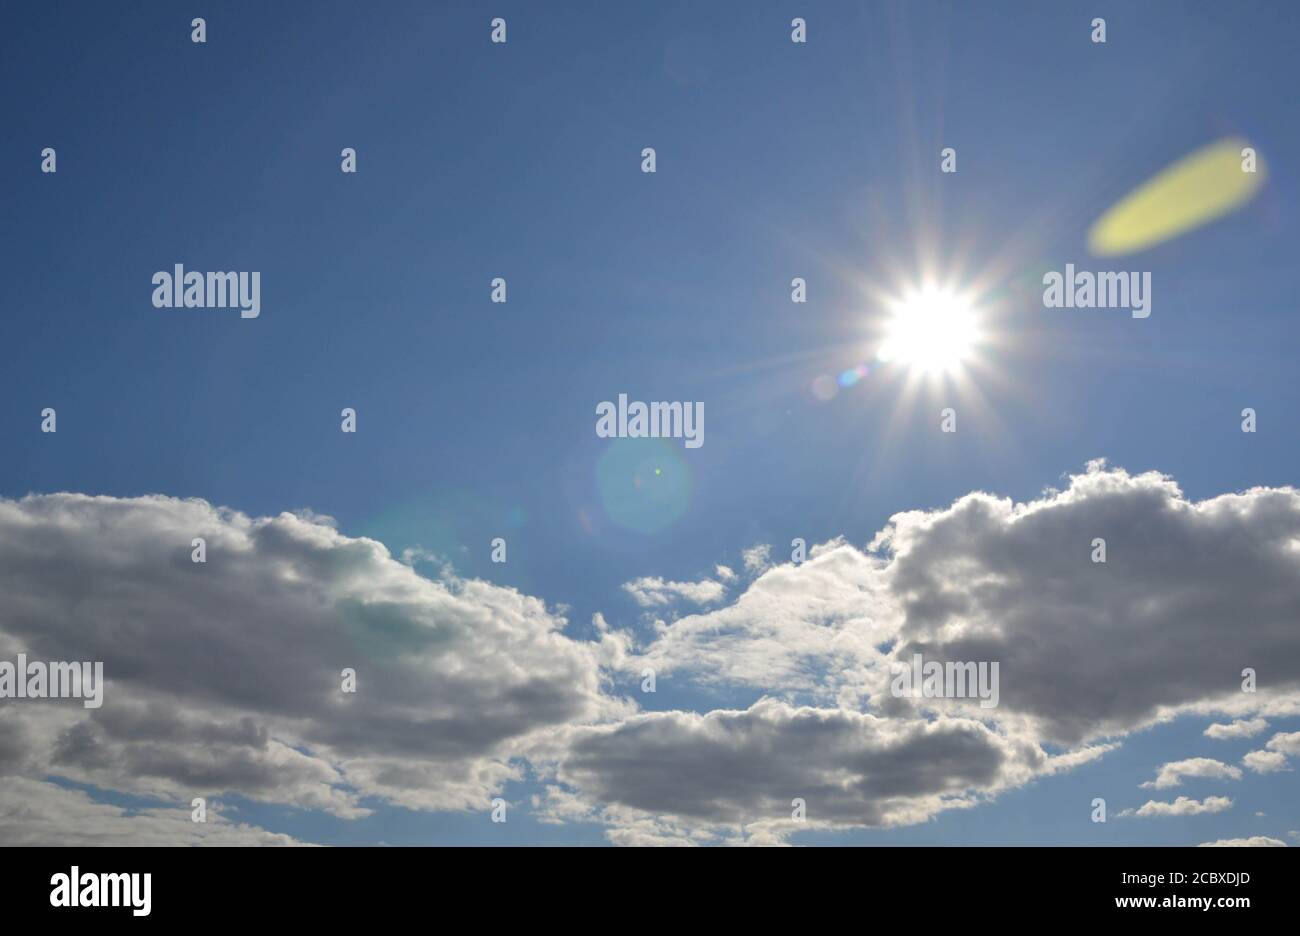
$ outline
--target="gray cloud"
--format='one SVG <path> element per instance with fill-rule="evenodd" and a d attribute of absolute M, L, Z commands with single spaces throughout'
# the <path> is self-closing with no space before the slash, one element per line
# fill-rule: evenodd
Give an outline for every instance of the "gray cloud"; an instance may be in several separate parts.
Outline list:
<path fill-rule="evenodd" d="M 809 825 L 886 826 L 920 821 L 944 809 L 973 805 L 980 797 L 1097 755 L 1099 749 L 1055 761 L 1036 747 L 1019 744 L 972 720 L 889 719 L 844 710 L 796 707 L 768 698 L 743 711 L 714 711 L 704 715 L 676 711 L 640 714 L 615 725 L 576 729 L 570 737 L 556 775 L 559 780 L 596 801 L 624 806 L 643 816 L 658 815 L 697 820 L 706 824 L 779 828 L 789 832 L 801 827 L 790 820 L 794 798 L 805 800 Z"/>
<path fill-rule="evenodd" d="M 865 551 L 839 541 L 819 547 L 805 564 L 770 567 L 732 605 L 679 619 L 623 663 L 628 669 L 651 664 L 661 671 L 684 670 L 703 681 L 759 688 L 902 716 L 918 704 L 889 694 L 890 665 L 919 653 L 927 660 L 1000 663 L 1000 704 L 988 716 L 1040 740 L 1067 745 L 1124 733 L 1184 711 L 1292 715 L 1300 711 L 1300 562 L 1300 494 L 1291 488 L 1253 490 L 1192 503 L 1171 479 L 1157 474 L 1133 475 L 1095 463 L 1066 486 L 1025 504 L 974 492 L 944 509 L 897 514 Z M 971 704 L 924 699 L 925 707 L 984 718 Z M 1243 668 L 1259 672 L 1258 693 L 1241 692 Z M 1107 563 L 1091 562 L 1094 538 L 1107 542 Z"/>
<path fill-rule="evenodd" d="M 1292 547 L 1300 533 L 1300 495 L 1293 489 L 1257 489 L 1194 503 L 1185 499 L 1173 481 L 1157 474 L 1132 475 L 1094 465 L 1086 474 L 1072 477 L 1068 488 L 1023 505 L 981 494 L 969 495 L 944 511 L 898 515 L 876 543 L 894 549 L 891 588 L 903 603 L 902 650 L 945 660 L 1000 660 L 1002 708 L 1036 718 L 1045 737 L 1064 743 L 1133 729 L 1179 707 L 1220 703 L 1225 707 L 1252 705 L 1241 691 L 1241 671 L 1249 666 L 1267 674 L 1261 695 L 1295 693 L 1300 687 L 1300 640 L 1293 623 L 1300 615 L 1300 553 Z M 1091 562 L 1092 540 L 1106 539 L 1107 563 Z"/>
<path fill-rule="evenodd" d="M 753 552 L 745 566 L 756 576 L 730 604 L 659 625 L 647 646 L 595 615 L 596 641 L 578 642 L 563 635 L 565 619 L 538 599 L 441 569 L 436 581 L 422 577 L 374 541 L 344 536 L 317 516 L 250 517 L 196 500 L 48 495 L 0 502 L 0 581 L 8 613 L 0 625 L 0 656 L 104 661 L 107 683 L 105 707 L 27 702 L 0 707 L 0 775 L 37 782 L 49 775 L 173 802 L 228 793 L 350 816 L 365 815 L 369 798 L 418 809 L 479 809 L 530 764 L 550 786 L 534 807 L 543 821 L 604 821 L 614 842 L 659 844 L 778 843 L 797 829 L 916 823 L 1098 756 L 1113 745 L 1094 744 L 1183 712 L 1224 713 L 1239 720 L 1207 731 L 1211 737 L 1247 737 L 1266 716 L 1300 712 L 1300 639 L 1291 623 L 1300 609 L 1300 496 L 1290 489 L 1255 490 L 1192 503 L 1168 479 L 1094 467 L 1026 505 L 975 492 L 945 509 L 898 514 L 866 550 L 837 539 L 813 548 L 798 567 Z M 768 696 L 745 711 L 636 713 L 636 703 L 607 695 L 604 667 L 636 672 L 647 666 L 686 682 L 748 687 Z M 1000 705 L 991 710 L 943 699 L 894 699 L 888 695 L 889 665 L 916 652 L 933 661 L 999 661 Z M 633 596 L 713 599 L 720 582 L 673 583 L 647 576 Z M 1293 737 L 1282 734 L 1242 763 L 1255 771 L 1283 768 Z M 1129 814 L 1180 814 L 1224 808 L 1225 797 L 1151 804 Z M 1179 767 L 1203 760 L 1225 779 L 1237 768 L 1195 758 L 1162 767 L 1163 786 L 1206 772 Z M 342 668 L 358 670 L 358 694 L 339 693 Z M 1258 669 L 1260 692 L 1240 692 L 1241 669 Z M 207 538 L 208 563 L 189 561 L 194 536 Z M 1090 562 L 1091 541 L 1107 538 L 1108 563 Z M 807 801 L 807 826 L 789 819 L 796 796 Z"/>
<path fill-rule="evenodd" d="M 187 845 L 226 846 L 283 846 L 304 844 L 289 836 L 275 833 L 228 819 L 215 804 L 209 806 L 205 823 L 192 822 L 190 806 L 163 809 L 155 808 L 128 812 L 118 807 L 96 802 L 83 792 L 28 778 L 15 778 L 0 785 L 0 843 L 9 846 L 164 846 Z"/>
<path fill-rule="evenodd" d="M 359 798 L 368 795 L 419 808 L 487 808 L 489 796 L 519 770 L 509 761 L 534 734 L 625 710 L 601 694 L 595 646 L 573 642 L 559 633 L 565 622 L 536 599 L 480 581 L 427 580 L 390 556 L 378 542 L 346 537 L 311 516 L 252 518 L 199 501 L 156 497 L 125 499 L 57 494 L 0 502 L 0 586 L 7 612 L 0 627 L 0 652 L 27 651 L 29 658 L 103 661 L 107 685 L 103 709 L 30 701 L 11 704 L 0 734 L 0 770 L 48 771 L 114 789 L 175 798 L 229 792 L 349 815 L 364 814 Z M 340 693 L 341 672 L 347 666 L 359 674 L 356 695 Z M 207 539 L 207 564 L 191 563 L 192 538 Z"/>

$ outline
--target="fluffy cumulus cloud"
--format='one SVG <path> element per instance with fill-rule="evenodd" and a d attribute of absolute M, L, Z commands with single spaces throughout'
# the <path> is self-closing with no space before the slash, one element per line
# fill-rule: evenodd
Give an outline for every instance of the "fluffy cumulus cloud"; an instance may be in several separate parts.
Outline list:
<path fill-rule="evenodd" d="M 1144 788 L 1164 789 L 1181 785 L 1185 779 L 1192 778 L 1223 780 L 1240 780 L 1243 772 L 1235 767 L 1210 758 L 1192 758 L 1163 764 L 1159 769 L 1155 779 L 1140 785 Z"/>
<path fill-rule="evenodd" d="M 1286 843 L 1278 839 L 1266 836 L 1252 836 L 1247 838 L 1222 839 L 1211 842 L 1201 843 L 1199 847 L 1287 847 Z"/>
<path fill-rule="evenodd" d="M 1279 752 L 1267 751 L 1254 751 L 1246 754 L 1242 760 L 1243 765 L 1248 769 L 1256 773 L 1274 773 L 1287 769 L 1287 758 Z"/>
<path fill-rule="evenodd" d="M 0 502 L 0 659 L 102 660 L 107 704 L 91 711 L 74 702 L 0 705 L 0 775 L 24 783 L 20 801 L 74 797 L 110 840 L 133 820 L 46 780 L 52 777 L 186 805 L 193 795 L 234 794 L 357 818 L 384 803 L 426 810 L 482 809 L 512 781 L 528 776 L 541 790 L 526 805 L 543 823 L 597 822 L 620 844 L 776 844 L 800 829 L 902 825 L 985 802 L 999 793 L 1100 756 L 1133 731 L 1185 714 L 1225 719 L 1204 732 L 1217 742 L 1254 737 L 1300 708 L 1300 494 L 1291 489 L 1258 489 L 1192 502 L 1165 475 L 1132 475 L 1098 464 L 1026 504 L 975 491 L 940 509 L 900 513 L 861 546 L 842 538 L 810 547 L 804 562 L 775 561 L 766 546 L 743 551 L 744 578 L 722 565 L 697 582 L 640 577 L 624 587 L 641 608 L 692 608 L 670 620 L 622 627 L 595 613 L 590 641 L 568 636 L 562 611 L 513 589 L 459 577 L 445 565 L 425 577 L 371 540 L 349 537 L 312 514 L 251 517 L 194 500 L 47 495 Z M 999 664 L 998 703 L 891 695 L 893 670 L 918 654 L 930 662 Z M 709 711 L 639 710 L 643 696 L 614 689 L 650 668 L 672 684 L 740 692 L 746 704 Z M 1206 756 L 1157 765 L 1147 786 L 1164 790 L 1189 780 L 1240 781 L 1242 768 Z M 1300 737 L 1283 732 L 1240 761 L 1251 773 L 1285 770 Z M 1132 816 L 1188 816 L 1228 809 L 1232 799 L 1149 801 Z M 20 823 L 0 804 L 0 839 L 59 838 L 35 812 Z M 142 841 L 185 836 L 166 809 L 140 825 Z M 225 822 L 213 835 L 258 837 L 262 831 Z M 189 561 L 194 537 L 207 540 L 207 563 Z M 339 691 L 344 668 L 356 669 L 358 692 Z M 1106 563 L 1091 561 L 1097 538 L 1106 540 Z M 1258 673 L 1254 692 L 1243 691 L 1243 669 Z"/>
<path fill-rule="evenodd" d="M 892 604 L 882 574 L 886 563 L 840 542 L 798 566 L 789 563 L 770 569 L 754 581 L 731 605 L 704 613 L 686 615 L 661 630 L 655 641 L 627 660 L 627 667 L 638 670 L 648 666 L 663 674 L 679 672 L 702 684 L 743 685 L 761 691 L 771 689 L 804 694 L 813 700 L 825 701 L 843 690 L 866 689 L 869 665 L 882 659 L 875 646 L 893 636 Z"/>
<path fill-rule="evenodd" d="M 1260 717 L 1251 719 L 1238 719 L 1228 723 L 1216 723 L 1207 727 L 1204 732 L 1204 736 L 1218 740 L 1224 740 L 1253 737 L 1267 730 L 1268 722 Z"/>
<path fill-rule="evenodd" d="M 945 660 L 1001 660 L 1001 707 L 1032 719 L 1042 736 L 1063 743 L 1128 731 L 1178 711 L 1204 707 L 1236 712 L 1272 701 L 1291 706 L 1300 687 L 1300 643 L 1293 624 L 1300 616 L 1300 494 L 1291 489 L 1255 490 L 1192 503 L 1170 479 L 1153 473 L 1134 476 L 1094 464 L 1088 473 L 1071 478 L 1067 488 L 1025 505 L 975 493 L 944 511 L 898 515 L 877 542 L 894 550 L 891 587 L 903 602 L 902 649 Z M 1266 666 L 1269 682 L 1256 693 L 1242 693 L 1242 671 Z M 1093 540 L 1106 540 L 1106 563 L 1092 563 Z"/>
<path fill-rule="evenodd" d="M 1300 606 L 1300 496 L 1292 489 L 1259 489 L 1192 502 L 1170 478 L 1154 473 L 1134 475 L 1096 463 L 1062 487 L 1025 504 L 974 492 L 945 509 L 898 514 L 864 549 L 839 540 L 816 547 L 802 565 L 751 563 L 758 576 L 730 605 L 678 618 L 624 658 L 629 669 L 647 666 L 697 682 L 747 688 L 798 703 L 876 714 L 904 728 L 923 718 L 952 716 L 981 720 L 997 738 L 1038 753 L 1052 745 L 1092 756 L 1100 743 L 1184 713 L 1240 715 L 1206 732 L 1212 738 L 1250 737 L 1268 727 L 1263 715 L 1293 716 L 1300 711 L 1300 641 L 1292 625 Z M 997 662 L 1000 667 L 1000 705 L 987 712 L 968 701 L 894 698 L 888 689 L 892 672 L 916 654 L 937 662 Z M 642 801 L 599 766 L 598 741 L 586 739 L 580 768 L 559 775 L 595 797 L 652 812 L 666 804 Z M 689 759 L 708 732 L 683 730 L 701 717 L 671 713 L 639 716 L 638 730 L 669 748 L 658 755 L 666 765 Z M 1161 767 L 1149 787 L 1170 788 L 1189 778 L 1235 781 L 1242 769 L 1210 758 L 1192 758 Z M 922 794 L 913 802 L 854 806 L 865 824 L 888 824 L 896 816 L 932 816 L 946 801 Z M 781 801 L 774 790 L 765 801 L 712 794 L 710 821 L 742 822 L 757 809 L 775 814 Z M 1228 808 L 1228 798 L 1149 803 L 1135 815 L 1192 815 Z M 996 791 L 1004 778 L 967 779 L 967 793 Z M 1266 667 L 1268 679 L 1244 693 L 1243 670 Z M 1096 538 L 1107 540 L 1106 563 L 1092 562 Z M 603 729 L 612 748 L 630 724 Z M 1045 759 L 1016 760 L 1023 778 Z M 1266 753 L 1282 760 L 1281 741 Z M 834 821 L 850 821 L 830 807 Z"/>
<path fill-rule="evenodd" d="M 1266 745 L 1267 749 L 1289 756 L 1300 756 L 1300 731 L 1295 732 L 1275 734 Z"/>
<path fill-rule="evenodd" d="M 1264 750 L 1251 751 L 1242 758 L 1243 765 L 1257 773 L 1274 773 L 1291 769 L 1288 757 L 1293 756 L 1300 756 L 1300 732 L 1276 733 L 1267 743 Z"/>
<path fill-rule="evenodd" d="M 1095 463 L 1064 486 L 1026 504 L 975 492 L 944 509 L 897 514 L 865 550 L 840 541 L 815 549 L 808 562 L 770 567 L 730 606 L 681 618 L 627 662 L 688 671 L 703 680 L 858 700 L 861 692 L 878 711 L 900 715 L 917 702 L 890 695 L 891 668 L 920 654 L 926 661 L 1000 663 L 999 717 L 1048 742 L 1066 746 L 1122 734 L 1184 712 L 1294 715 L 1300 712 L 1300 639 L 1293 624 L 1300 614 L 1300 498 L 1294 489 L 1257 489 L 1196 502 L 1187 500 L 1173 480 L 1155 473 L 1133 475 Z M 1255 692 L 1243 692 L 1243 669 L 1268 673 Z M 926 708 L 955 708 L 977 715 L 972 706 L 925 699 Z M 1106 562 L 1093 562 L 1094 539 L 1106 540 Z M 1233 733 L 1255 725 L 1245 718 Z"/>
<path fill-rule="evenodd" d="M 520 768 L 512 760 L 534 739 L 558 727 L 617 714 L 625 708 L 602 694 L 596 648 L 562 636 L 563 621 L 536 599 L 479 581 L 429 580 L 396 560 L 376 541 L 345 537 L 318 518 L 290 515 L 252 518 L 199 501 L 154 497 L 124 499 L 60 494 L 0 502 L 0 588 L 7 604 L 0 633 L 2 658 L 103 661 L 106 704 L 90 711 L 74 701 L 8 703 L 0 732 L 0 772 L 60 776 L 101 787 L 188 802 L 191 796 L 231 793 L 349 816 L 364 815 L 366 797 L 417 808 L 481 808 Z M 205 538 L 207 563 L 191 562 L 192 539 Z M 357 693 L 341 692 L 343 669 L 356 670 Z"/>

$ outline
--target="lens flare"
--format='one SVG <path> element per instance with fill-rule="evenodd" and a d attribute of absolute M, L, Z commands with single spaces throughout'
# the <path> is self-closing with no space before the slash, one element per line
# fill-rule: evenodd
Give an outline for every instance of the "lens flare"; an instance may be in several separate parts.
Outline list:
<path fill-rule="evenodd" d="M 680 445 L 671 445 L 663 439 L 620 438 L 613 441 L 600 457 L 596 466 L 596 478 L 600 499 L 606 516 L 620 527 L 647 534 L 656 533 L 668 527 L 684 514 L 691 501 L 692 478 L 688 462 L 682 457 Z"/>
<path fill-rule="evenodd" d="M 1245 171 L 1246 157 L 1243 152 L 1249 145 L 1242 139 L 1228 138 L 1203 147 L 1167 168 L 1129 194 L 1099 218 L 1088 233 L 1088 245 L 1093 254 L 1103 256 L 1127 254 L 1151 247 L 1216 220 L 1243 206 L 1252 199 L 1267 177 L 1262 160 L 1257 160 L 1253 172 Z"/>

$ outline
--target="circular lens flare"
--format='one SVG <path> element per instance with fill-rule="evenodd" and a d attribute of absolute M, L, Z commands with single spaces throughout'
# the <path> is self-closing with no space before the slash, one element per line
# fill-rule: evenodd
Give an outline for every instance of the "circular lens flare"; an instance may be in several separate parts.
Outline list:
<path fill-rule="evenodd" d="M 894 305 L 885 339 L 878 352 L 878 360 L 901 364 L 920 371 L 933 374 L 948 372 L 960 366 L 970 354 L 978 338 L 976 317 L 969 301 L 954 293 L 932 288 L 928 288 L 907 296 Z"/>

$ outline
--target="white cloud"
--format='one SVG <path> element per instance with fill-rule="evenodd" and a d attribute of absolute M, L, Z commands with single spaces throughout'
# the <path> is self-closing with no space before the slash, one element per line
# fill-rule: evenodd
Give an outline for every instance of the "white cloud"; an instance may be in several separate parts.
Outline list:
<path fill-rule="evenodd" d="M 760 572 L 770 565 L 771 546 L 766 544 L 757 544 L 742 551 L 743 562 L 747 571 L 753 574 Z"/>
<path fill-rule="evenodd" d="M 1289 770 L 1288 755 L 1293 756 L 1300 755 L 1300 731 L 1289 733 L 1276 733 L 1266 744 L 1266 750 L 1258 750 L 1247 753 L 1242 760 L 1243 765 L 1255 772 L 1265 774 Z"/>
<path fill-rule="evenodd" d="M 1193 778 L 1227 780 L 1239 780 L 1242 776 L 1241 769 L 1210 758 L 1192 758 L 1179 761 L 1166 763 L 1159 768 L 1155 780 L 1140 784 L 1142 788 L 1164 789 L 1179 786 L 1185 778 Z"/>
<path fill-rule="evenodd" d="M 874 644 L 889 639 L 894 633 L 882 602 L 887 601 L 880 573 L 884 563 L 845 545 L 796 566 L 788 564 L 769 569 L 729 606 L 702 613 L 684 616 L 662 631 L 658 639 L 641 653 L 629 657 L 625 665 L 633 671 L 648 665 L 662 674 L 682 670 L 703 684 L 743 684 L 754 688 L 802 692 L 822 701 L 833 699 L 841 687 L 867 688 L 867 661 L 883 659 Z"/>
<path fill-rule="evenodd" d="M 723 598 L 727 588 L 719 582 L 707 579 L 697 582 L 675 582 L 656 577 L 642 577 L 621 586 L 642 607 L 661 607 L 684 601 L 700 605 L 710 604 Z"/>
<path fill-rule="evenodd" d="M 1250 752 L 1242 758 L 1242 765 L 1254 772 L 1263 774 L 1278 772 L 1286 769 L 1287 761 L 1286 757 L 1281 753 L 1261 750 Z"/>
<path fill-rule="evenodd" d="M 1223 812 L 1234 804 L 1232 798 L 1211 796 L 1200 801 L 1184 796 L 1179 796 L 1173 802 L 1149 801 L 1136 810 L 1126 810 L 1120 813 L 1121 816 L 1154 817 L 1187 816 Z"/>
<path fill-rule="evenodd" d="M 1285 842 L 1278 839 L 1265 836 L 1253 836 L 1248 838 L 1221 839 L 1211 842 L 1202 843 L 1197 847 L 1287 847 Z"/>
<path fill-rule="evenodd" d="M 1254 737 L 1267 729 L 1268 723 L 1264 718 L 1255 718 L 1251 719 L 1238 719 L 1226 724 L 1219 723 L 1213 724 L 1206 728 L 1204 732 L 1205 736 L 1213 739 L 1222 740 Z"/>
<path fill-rule="evenodd" d="M 1275 734 L 1266 745 L 1269 750 L 1292 756 L 1300 756 L 1300 731 L 1295 732 Z"/>

